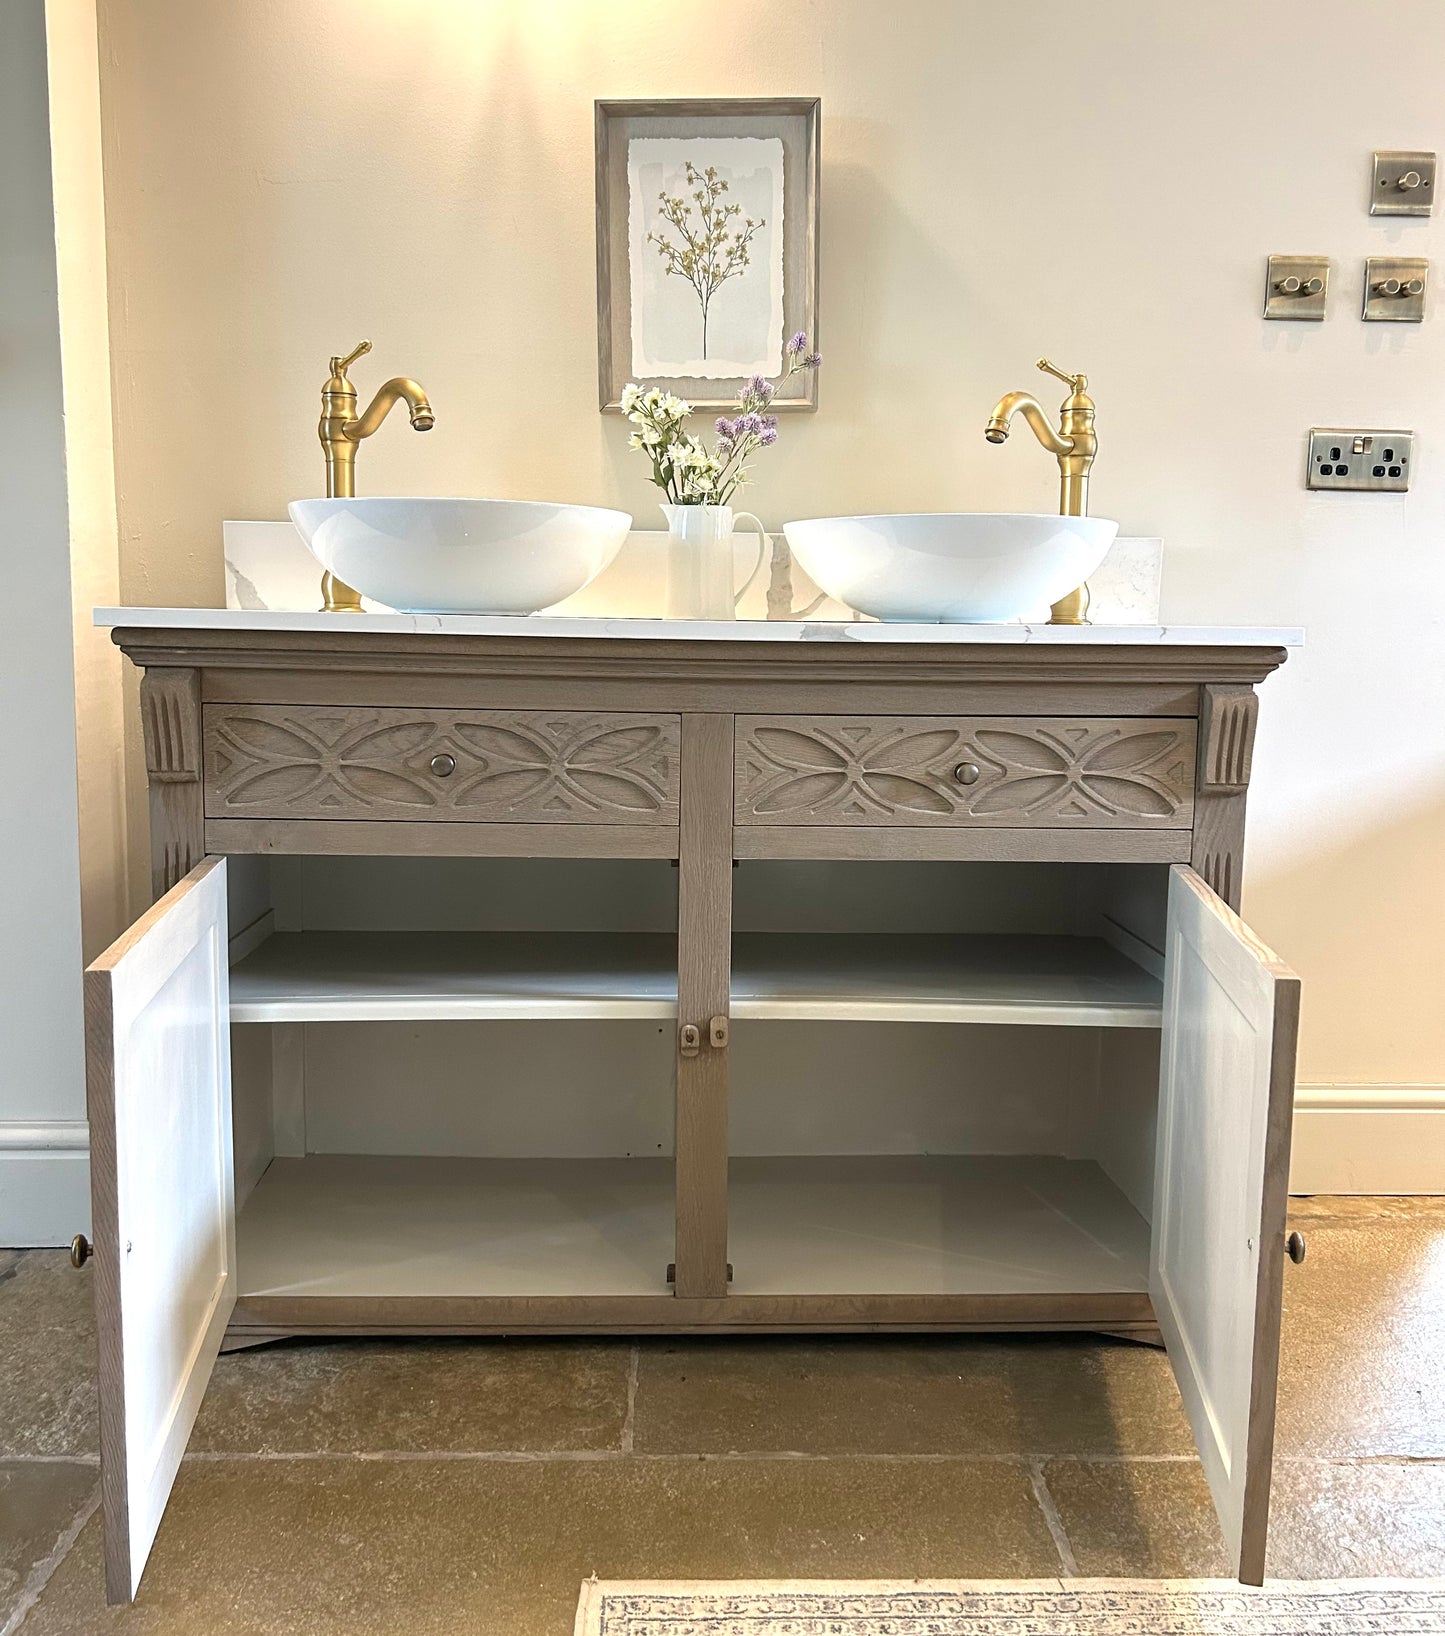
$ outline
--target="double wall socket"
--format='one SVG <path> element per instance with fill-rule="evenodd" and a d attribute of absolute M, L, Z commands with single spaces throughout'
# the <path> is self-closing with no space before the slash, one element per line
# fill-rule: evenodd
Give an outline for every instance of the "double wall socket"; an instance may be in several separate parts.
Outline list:
<path fill-rule="evenodd" d="M 1310 432 L 1306 488 L 1316 490 L 1383 492 L 1407 492 L 1414 454 L 1414 434 L 1409 430 L 1315 429 Z"/>

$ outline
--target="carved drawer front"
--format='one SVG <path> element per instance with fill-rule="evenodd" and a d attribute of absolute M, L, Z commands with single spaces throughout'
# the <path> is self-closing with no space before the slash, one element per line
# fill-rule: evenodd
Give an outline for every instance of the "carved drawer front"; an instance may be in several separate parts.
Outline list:
<path fill-rule="evenodd" d="M 1196 729 L 1194 719 L 863 717 L 738 716 L 736 739 L 735 822 L 748 825 L 984 826 L 1042 828 L 1189 828 L 1192 822 Z"/>
<path fill-rule="evenodd" d="M 679 716 L 543 711 L 483 711 L 225 704 L 205 706 L 203 736 L 205 811 L 210 818 L 259 818 L 675 825 L 678 821 Z"/>

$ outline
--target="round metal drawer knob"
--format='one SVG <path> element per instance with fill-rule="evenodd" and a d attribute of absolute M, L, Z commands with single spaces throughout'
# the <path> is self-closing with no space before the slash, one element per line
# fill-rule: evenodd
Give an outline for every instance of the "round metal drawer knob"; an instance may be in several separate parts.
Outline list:
<path fill-rule="evenodd" d="M 980 778 L 980 769 L 977 764 L 970 762 L 963 762 L 954 769 L 954 778 L 963 785 L 972 785 Z"/>
<path fill-rule="evenodd" d="M 94 1251 L 92 1243 L 82 1234 L 76 1234 L 71 1242 L 70 1251 L 70 1258 L 72 1266 L 78 1269 L 82 1268 L 87 1261 L 93 1257 Z"/>
<path fill-rule="evenodd" d="M 1305 1236 L 1297 1231 L 1291 1231 L 1288 1236 L 1286 1242 L 1286 1251 L 1291 1262 L 1297 1265 L 1303 1263 L 1306 1257 L 1307 1247 Z"/>
<path fill-rule="evenodd" d="M 445 778 L 450 776 L 454 773 L 456 766 L 455 760 L 451 755 L 443 753 L 431 758 L 430 769 L 434 775 L 440 778 Z"/>

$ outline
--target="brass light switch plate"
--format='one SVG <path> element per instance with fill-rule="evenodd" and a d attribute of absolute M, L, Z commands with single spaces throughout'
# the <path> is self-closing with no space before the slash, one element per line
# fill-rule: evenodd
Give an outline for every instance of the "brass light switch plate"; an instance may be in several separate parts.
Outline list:
<path fill-rule="evenodd" d="M 1362 314 L 1363 321 L 1423 322 L 1430 263 L 1425 258 L 1388 258 L 1371 258 L 1366 262 Z"/>
<path fill-rule="evenodd" d="M 1370 214 L 1377 216 L 1429 216 L 1432 212 L 1436 183 L 1436 156 L 1433 152 L 1377 151 L 1374 155 Z"/>
<path fill-rule="evenodd" d="M 1330 266 L 1329 258 L 1319 256 L 1287 256 L 1273 255 L 1268 258 L 1267 279 L 1263 316 L 1267 319 L 1321 321 L 1325 318 Z"/>

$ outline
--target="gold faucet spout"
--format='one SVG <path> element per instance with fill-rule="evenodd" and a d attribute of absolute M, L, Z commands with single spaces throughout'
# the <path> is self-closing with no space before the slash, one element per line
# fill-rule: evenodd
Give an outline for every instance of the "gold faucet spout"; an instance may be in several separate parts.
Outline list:
<path fill-rule="evenodd" d="M 406 377 L 394 377 L 382 385 L 363 414 L 344 426 L 344 435 L 355 443 L 375 434 L 392 408 L 399 402 L 407 402 L 412 428 L 418 431 L 428 431 L 434 427 L 434 415 L 426 393 L 416 381 Z"/>
<path fill-rule="evenodd" d="M 1087 391 L 1087 376 L 1067 373 L 1045 358 L 1038 359 L 1036 367 L 1072 387 L 1061 408 L 1059 428 L 1055 429 L 1035 396 L 1022 390 L 1008 393 L 997 402 L 986 423 L 983 434 L 990 443 L 1001 444 L 1007 440 L 1014 416 L 1023 416 L 1042 446 L 1057 459 L 1060 479 L 1060 515 L 1081 517 L 1087 515 L 1089 475 L 1096 455 L 1095 406 Z M 1087 624 L 1088 588 L 1082 585 L 1052 605 L 1051 624 Z"/>
<path fill-rule="evenodd" d="M 1074 453 L 1072 440 L 1063 438 L 1053 427 L 1039 402 L 1032 394 L 1022 391 L 1013 391 L 1001 398 L 991 413 L 985 428 L 985 437 L 990 443 L 1001 444 L 1007 440 L 1014 417 L 1019 414 L 1026 421 L 1043 447 L 1059 459 Z"/>
<path fill-rule="evenodd" d="M 355 463 L 358 443 L 376 432 L 397 402 L 407 402 L 411 425 L 417 431 L 431 431 L 435 415 L 425 392 L 417 382 L 407 377 L 393 377 L 381 387 L 364 413 L 358 417 L 356 392 L 347 372 L 352 362 L 372 349 L 370 341 L 362 341 L 349 355 L 330 358 L 330 376 L 322 389 L 322 407 L 318 431 L 325 455 L 328 497 L 348 498 L 355 495 Z M 361 600 L 358 592 L 328 572 L 322 582 L 324 609 L 329 612 L 361 612 Z"/>

